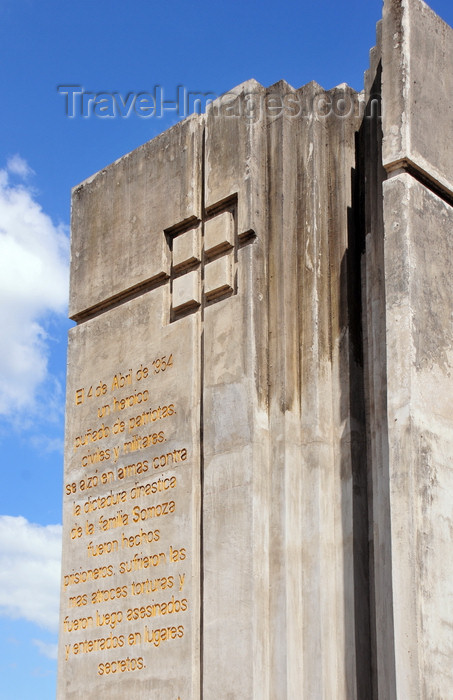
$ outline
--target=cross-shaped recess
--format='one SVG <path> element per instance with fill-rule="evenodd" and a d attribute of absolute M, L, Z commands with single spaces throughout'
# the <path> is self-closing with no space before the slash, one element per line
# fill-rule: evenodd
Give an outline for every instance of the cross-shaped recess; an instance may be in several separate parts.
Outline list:
<path fill-rule="evenodd" d="M 238 236 L 236 220 L 236 197 L 220 207 L 211 208 L 210 213 L 206 213 L 201 221 L 196 220 L 173 227 L 166 232 L 171 251 L 171 303 L 170 320 L 173 321 L 200 308 L 237 293 L 237 251 L 239 246 L 251 240 L 251 231 Z"/>

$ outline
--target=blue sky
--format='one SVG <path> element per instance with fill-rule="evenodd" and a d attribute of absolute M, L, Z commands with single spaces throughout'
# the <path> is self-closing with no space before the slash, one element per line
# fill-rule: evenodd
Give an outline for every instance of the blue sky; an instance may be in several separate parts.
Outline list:
<path fill-rule="evenodd" d="M 71 187 L 172 125 L 181 116 L 169 110 L 161 116 L 139 116 L 132 109 L 129 117 L 67 116 L 65 93 L 56 86 L 76 85 L 85 91 L 126 94 L 159 90 L 166 100 L 175 101 L 179 85 L 192 92 L 221 94 L 251 77 L 268 86 L 283 78 L 296 88 L 314 79 L 328 89 L 344 81 L 360 91 L 381 10 L 381 0 L 324 0 L 224 2 L 208 1 L 156 3 L 151 0 L 66 2 L 62 0 L 0 0 L 0 98 L 2 102 L 0 150 L 0 459 L 3 487 L 0 492 L 0 700 L 49 700 L 55 693 L 61 516 L 66 335 L 71 323 L 66 320 L 68 267 L 68 243 Z M 452 0 L 433 0 L 430 6 L 453 25 Z"/>

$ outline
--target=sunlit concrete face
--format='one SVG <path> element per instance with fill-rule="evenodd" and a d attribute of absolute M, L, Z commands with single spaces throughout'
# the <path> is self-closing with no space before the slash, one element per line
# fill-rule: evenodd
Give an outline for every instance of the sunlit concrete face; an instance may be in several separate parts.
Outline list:
<path fill-rule="evenodd" d="M 347 241 L 347 208 L 351 195 L 349 178 L 339 178 L 336 192 L 326 197 L 324 212 L 313 206 L 312 192 L 325 189 L 324 174 L 333 163 L 354 163 L 354 130 L 360 120 L 360 100 L 350 88 L 327 94 L 315 83 L 296 91 L 284 82 L 266 90 L 252 80 L 235 90 L 232 115 L 213 105 L 206 116 L 191 118 L 81 184 L 73 191 L 71 313 L 79 323 L 70 333 L 68 368 L 63 571 L 61 618 L 59 698 L 94 696 L 175 699 L 206 697 L 262 698 L 281 694 L 282 659 L 288 656 L 288 688 L 311 687 L 345 654 L 344 644 L 330 641 L 332 624 L 343 639 L 346 615 L 341 587 L 344 566 L 352 568 L 352 548 L 342 546 L 340 473 L 327 485 L 320 475 L 330 468 L 338 442 L 329 405 L 333 401 L 332 360 L 327 329 L 334 318 L 336 338 L 342 333 L 345 278 L 328 273 L 331 256 L 339 272 Z M 269 95 L 282 105 L 289 96 L 305 105 L 345 97 L 354 108 L 354 119 L 340 121 L 332 113 L 307 126 L 305 119 L 270 113 L 252 122 L 239 114 L 251 96 L 259 102 Z M 330 593 L 315 604 L 321 629 L 302 610 L 303 588 L 317 589 L 323 577 Z M 297 661 L 303 648 L 309 653 L 313 634 L 331 649 L 307 674 Z M 326 224 L 337 208 L 338 238 L 331 240 Z M 306 507 L 314 493 L 322 506 L 316 512 Z M 344 522 L 349 533 L 352 516 L 348 502 Z M 326 158 L 321 144 L 328 141 L 334 156 Z M 323 684 L 333 693 L 333 675 L 327 674 Z M 342 467 L 348 490 L 351 466 Z M 307 555 L 312 549 L 322 553 L 319 562 Z M 300 245 L 305 251 L 305 265 L 299 266 Z M 312 405 L 302 419 L 301 401 Z M 304 233 L 297 222 L 312 221 Z M 315 337 L 320 355 L 311 354 Z M 324 555 L 333 547 L 337 553 L 333 559 Z M 312 379 L 322 364 L 324 376 Z M 321 470 L 316 477 L 311 472 L 319 462 Z M 310 480 L 310 496 L 302 488 Z"/>
<path fill-rule="evenodd" d="M 65 477 L 65 536 L 63 557 L 62 624 L 60 637 L 63 655 L 64 689 L 60 687 L 61 697 L 79 697 L 82 690 L 89 698 L 101 693 L 111 698 L 134 697 L 172 698 L 187 692 L 195 665 L 193 657 L 198 646 L 199 556 L 199 387 L 198 383 L 199 327 L 196 317 L 182 319 L 177 326 L 160 327 L 164 291 L 158 288 L 90 320 L 71 331 L 69 358 L 67 453 Z"/>
<path fill-rule="evenodd" d="M 424 117 L 416 87 L 404 86 L 408 55 L 411 75 L 426 78 L 429 62 L 418 65 L 411 41 L 422 32 L 425 49 L 441 38 L 433 69 L 438 85 L 453 44 L 451 32 L 420 0 L 387 1 L 362 96 L 344 85 L 327 92 L 313 82 L 297 90 L 282 81 L 267 89 L 251 80 L 212 104 L 205 115 L 190 117 L 73 189 L 70 316 L 78 322 L 69 334 L 58 699 L 167 700 L 383 699 L 447 697 L 452 664 L 441 670 L 436 653 L 449 657 L 451 572 L 448 552 L 451 436 L 451 247 L 447 233 L 452 226 L 450 174 L 436 135 L 422 139 Z M 371 102 L 382 97 L 383 122 Z"/>

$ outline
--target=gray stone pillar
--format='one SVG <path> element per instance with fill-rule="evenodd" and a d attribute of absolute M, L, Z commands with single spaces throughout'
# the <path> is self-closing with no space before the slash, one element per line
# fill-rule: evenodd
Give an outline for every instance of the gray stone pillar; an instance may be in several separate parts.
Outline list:
<path fill-rule="evenodd" d="M 150 698 L 267 698 L 305 696 L 357 698 L 357 600 L 367 600 L 367 589 L 356 585 L 358 560 L 366 560 L 367 526 L 362 522 L 362 545 L 353 534 L 356 502 L 351 445 L 362 429 L 350 421 L 351 350 L 348 330 L 346 250 L 350 233 L 351 171 L 355 156 L 354 131 L 360 123 L 359 98 L 346 86 L 327 93 L 314 83 L 297 91 L 282 82 L 266 90 L 252 80 L 210 106 L 206 116 L 191 118 L 77 186 L 73 192 L 71 315 L 79 324 L 71 331 L 68 373 L 63 576 L 59 698 L 96 696 Z M 368 618 L 360 622 L 368 639 Z M 362 507 L 366 508 L 366 481 Z"/>
<path fill-rule="evenodd" d="M 70 316 L 77 322 L 69 338 L 58 700 L 165 700 L 409 700 L 448 697 L 452 686 L 451 615 L 452 371 L 451 287 L 453 175 L 451 145 L 453 32 L 419 0 L 387 0 L 361 96 L 344 84 L 327 92 L 314 82 L 297 90 L 282 81 L 268 88 L 250 80 L 208 106 L 207 115 L 193 116 L 86 180 L 73 190 Z"/>
<path fill-rule="evenodd" d="M 453 117 L 452 100 L 453 31 L 421 0 L 386 0 L 382 25 L 368 78 L 368 94 L 379 93 L 382 72 L 382 127 L 368 132 L 366 249 L 364 283 L 370 449 L 371 495 L 374 558 L 372 583 L 375 608 L 376 665 L 374 698 L 444 698 L 452 694 L 452 611 L 451 540 L 452 446 L 451 404 L 453 399 L 452 366 L 452 264 L 453 184 L 452 149 Z"/>

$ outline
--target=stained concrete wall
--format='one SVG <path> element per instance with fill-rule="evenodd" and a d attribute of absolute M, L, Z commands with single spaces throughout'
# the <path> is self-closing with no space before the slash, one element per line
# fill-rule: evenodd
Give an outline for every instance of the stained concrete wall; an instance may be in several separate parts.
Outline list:
<path fill-rule="evenodd" d="M 364 425 L 350 419 L 354 360 L 348 328 L 348 244 L 356 129 L 360 123 L 361 99 L 346 85 L 328 93 L 314 83 L 297 90 L 283 82 L 266 89 L 251 80 L 210 107 L 206 116 L 191 118 L 81 184 L 73 193 L 71 313 L 80 324 L 71 331 L 68 382 L 62 621 L 59 697 L 72 698 L 108 693 L 109 697 L 184 697 L 229 698 L 314 696 L 361 697 L 361 684 L 369 684 L 368 628 L 366 482 L 353 445 L 364 440 Z M 159 522 L 160 580 L 184 575 L 185 610 L 171 618 L 170 638 L 157 647 L 149 641 L 148 604 L 167 602 L 168 594 L 136 595 L 134 576 L 127 574 L 124 538 L 140 538 L 137 553 L 143 559 L 157 547 L 141 541 L 141 515 L 161 501 L 145 492 L 134 511 L 134 484 L 153 484 L 152 477 L 176 481 L 173 512 Z M 80 485 L 91 477 L 106 478 L 106 484 L 93 481 L 91 496 L 125 493 L 123 509 L 101 506 L 112 516 L 111 531 L 97 512 L 86 526 L 87 495 Z M 88 642 L 100 639 L 97 618 L 104 612 L 124 615 L 115 630 L 125 638 L 119 657 Z M 93 561 L 111 565 L 107 590 L 125 593 L 120 602 L 102 601 L 93 606 L 97 588 L 73 575 L 92 571 Z M 173 407 L 152 431 L 146 424 L 143 387 L 148 391 L 145 408 Z M 184 448 L 188 459 L 161 465 L 163 459 Z M 170 561 L 170 548 L 186 551 L 184 563 Z M 89 597 L 79 611 L 73 590 Z M 135 670 L 122 670 L 128 652 Z M 163 372 L 155 362 L 173 362 Z M 117 376 L 125 378 L 125 387 L 114 385 Z M 136 471 L 146 461 L 146 476 Z M 144 365 L 149 375 L 137 379 Z"/>
<path fill-rule="evenodd" d="M 371 477 L 370 519 L 373 524 L 372 597 L 375 606 L 374 627 L 375 671 L 374 698 L 442 698 L 451 694 L 451 604 L 452 589 L 449 496 L 451 492 L 452 427 L 447 408 L 452 403 L 451 354 L 452 327 L 451 248 L 453 185 L 450 148 L 453 123 L 451 78 L 453 31 L 421 0 L 386 1 L 367 81 L 368 97 L 382 99 L 382 127 L 363 126 L 362 145 L 367 150 L 362 172 L 367 184 L 364 229 L 364 328 L 367 363 L 366 375 Z"/>
<path fill-rule="evenodd" d="M 453 90 L 453 52 L 452 29 L 421 0 L 400 0 L 392 3 L 387 0 L 384 4 L 383 29 L 383 95 L 384 99 L 383 122 L 384 139 L 383 146 L 383 163 L 389 173 L 402 165 L 409 165 L 444 189 L 445 193 L 451 192 L 451 184 L 453 180 L 453 156 L 450 135 L 453 128 L 453 107 L 451 97 Z"/>
<path fill-rule="evenodd" d="M 450 657 L 452 641 L 451 637 L 453 584 L 451 578 L 451 513 L 453 434 L 451 423 L 452 379 L 451 275 L 453 214 L 452 207 L 407 174 L 401 174 L 387 181 L 384 188 L 386 240 L 385 259 L 387 314 L 387 352 L 390 504 L 392 543 L 392 576 L 395 641 L 396 697 L 448 697 L 453 682 L 451 665 L 444 661 Z"/>
<path fill-rule="evenodd" d="M 446 109 L 445 130 L 449 130 L 448 80 L 441 74 L 451 57 L 451 31 L 419 0 L 386 0 L 362 96 L 344 85 L 327 92 L 313 82 L 297 90 L 283 81 L 268 88 L 250 80 L 210 105 L 206 115 L 193 116 L 85 181 L 73 190 L 70 313 L 78 325 L 69 332 L 63 560 L 58 699 L 99 697 L 167 700 L 302 699 L 343 700 L 448 697 L 452 665 L 439 661 L 451 657 L 449 550 L 451 474 L 451 273 L 451 171 L 441 137 L 423 129 L 438 108 Z M 437 107 L 420 86 L 427 83 L 436 91 Z"/>

